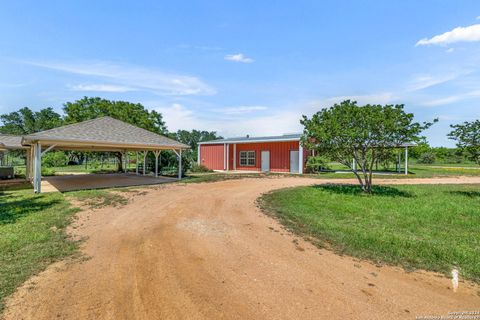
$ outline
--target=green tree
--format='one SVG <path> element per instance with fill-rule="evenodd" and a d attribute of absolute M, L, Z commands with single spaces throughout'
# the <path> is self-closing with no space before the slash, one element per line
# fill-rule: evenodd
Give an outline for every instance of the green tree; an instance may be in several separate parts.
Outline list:
<path fill-rule="evenodd" d="M 414 114 L 404 112 L 404 105 L 372 105 L 358 106 L 356 101 L 346 100 L 329 108 L 325 108 L 315 114 L 310 119 L 304 115 L 300 123 L 304 126 L 302 142 L 305 147 L 331 159 L 340 162 L 352 170 L 359 182 L 363 191 L 371 194 L 372 188 L 372 173 L 375 163 L 389 153 L 392 147 L 406 143 L 420 140 L 419 134 L 432 123 L 421 123 L 414 122 Z M 357 165 L 353 167 L 353 159 Z"/>
<path fill-rule="evenodd" d="M 73 123 L 93 119 L 103 116 L 108 116 L 129 123 L 158 134 L 167 134 L 167 130 L 161 114 L 153 110 L 149 111 L 141 104 L 122 101 L 113 101 L 96 97 L 85 97 L 74 102 L 68 102 L 64 104 L 65 123 Z"/>
<path fill-rule="evenodd" d="M 42 165 L 46 167 L 61 167 L 67 165 L 68 159 L 67 155 L 62 151 L 53 151 L 46 153 L 42 158 Z"/>
<path fill-rule="evenodd" d="M 108 116 L 134 125 L 156 133 L 166 135 L 168 134 L 166 126 L 161 114 L 153 110 L 149 111 L 142 105 L 138 103 L 133 103 L 122 101 L 112 101 L 96 97 L 85 97 L 74 102 L 68 102 L 64 104 L 65 123 L 74 123 L 97 118 L 103 116 Z M 114 153 L 118 160 L 119 167 L 118 170 L 122 171 L 121 153 Z"/>
<path fill-rule="evenodd" d="M 198 143 L 201 142 L 214 140 L 218 139 L 222 139 L 222 137 L 217 135 L 217 132 L 213 131 L 209 132 L 210 131 L 200 131 L 195 129 L 191 131 L 185 130 L 178 130 L 176 133 L 174 138 L 179 141 L 190 146 L 191 149 L 186 151 L 190 157 L 192 161 L 196 161 L 198 158 Z"/>
<path fill-rule="evenodd" d="M 6 114 L 0 115 L 0 119 L 2 123 L 0 127 L 0 133 L 6 134 L 23 135 L 50 129 L 62 125 L 63 121 L 60 115 L 51 108 L 45 108 L 35 112 L 28 108 L 27 106 L 16 111 Z"/>
<path fill-rule="evenodd" d="M 427 141 L 419 141 L 415 147 L 413 147 L 409 148 L 409 156 L 412 158 L 417 159 L 423 154 L 431 151 L 431 148 Z"/>
<path fill-rule="evenodd" d="M 463 124 L 451 125 L 452 131 L 448 135 L 449 138 L 457 142 L 457 147 L 465 151 L 468 155 L 469 159 L 480 165 L 480 120 L 476 120 L 471 122 L 464 122 Z"/>

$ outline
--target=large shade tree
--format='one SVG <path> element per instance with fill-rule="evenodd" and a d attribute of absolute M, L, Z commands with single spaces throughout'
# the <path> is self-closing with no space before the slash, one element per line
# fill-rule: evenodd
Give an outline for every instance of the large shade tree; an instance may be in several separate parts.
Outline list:
<path fill-rule="evenodd" d="M 134 125 L 153 132 L 164 135 L 168 134 L 166 126 L 161 114 L 154 110 L 150 111 L 141 104 L 122 101 L 113 101 L 97 97 L 85 97 L 81 99 L 73 102 L 64 103 L 65 123 L 74 123 L 97 118 L 103 116 L 108 116 Z M 122 171 L 121 153 L 114 153 L 118 160 L 118 170 Z"/>
<path fill-rule="evenodd" d="M 448 135 L 449 138 L 455 140 L 457 143 L 457 147 L 461 149 L 467 153 L 469 159 L 480 165 L 480 120 L 476 120 L 471 122 L 465 122 L 461 124 L 451 125 L 452 129 L 453 129 Z"/>
<path fill-rule="evenodd" d="M 2 123 L 0 127 L 0 133 L 4 134 L 23 135 L 50 129 L 60 126 L 63 122 L 62 117 L 51 108 L 45 108 L 38 111 L 32 111 L 29 107 L 25 107 L 7 114 L 0 115 L 0 119 Z"/>
<path fill-rule="evenodd" d="M 405 143 L 419 141 L 421 132 L 433 123 L 422 123 L 414 122 L 414 114 L 404 112 L 404 105 L 369 105 L 359 106 L 356 101 L 347 100 L 328 108 L 322 109 L 310 118 L 303 116 L 301 123 L 304 127 L 302 143 L 307 148 L 349 167 L 355 175 L 363 191 L 372 193 L 372 174 L 375 163 L 383 159 L 391 152 L 391 148 Z M 357 165 L 352 165 L 354 160 Z"/>
<path fill-rule="evenodd" d="M 141 104 L 122 101 L 113 101 L 97 97 L 85 97 L 81 99 L 73 102 L 64 103 L 65 123 L 73 123 L 93 119 L 103 116 L 108 116 L 134 125 L 159 134 L 167 134 L 167 129 L 161 114 L 154 110 L 150 111 Z"/>

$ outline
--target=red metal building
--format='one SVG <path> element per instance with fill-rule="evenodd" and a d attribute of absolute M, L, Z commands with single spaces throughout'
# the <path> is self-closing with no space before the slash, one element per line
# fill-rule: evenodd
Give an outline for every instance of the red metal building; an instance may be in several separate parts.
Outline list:
<path fill-rule="evenodd" d="M 198 152 L 198 163 L 212 170 L 239 170 L 273 172 L 280 172 L 303 173 L 307 156 L 307 152 L 300 143 L 301 134 L 289 134 L 289 135 L 262 137 L 248 137 L 223 139 L 199 143 Z"/>

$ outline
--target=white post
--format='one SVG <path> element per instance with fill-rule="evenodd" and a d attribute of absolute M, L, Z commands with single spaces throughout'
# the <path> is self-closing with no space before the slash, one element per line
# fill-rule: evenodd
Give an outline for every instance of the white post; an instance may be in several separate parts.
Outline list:
<path fill-rule="evenodd" d="M 35 146 L 34 153 L 35 153 L 34 166 L 34 189 L 35 193 L 41 193 L 41 143 L 37 143 L 33 146 Z"/>
<path fill-rule="evenodd" d="M 143 175 L 147 174 L 146 173 L 146 160 L 148 152 L 148 150 L 145 150 L 144 153 L 143 169 Z"/>
<path fill-rule="evenodd" d="M 202 146 L 198 145 L 197 152 L 197 163 L 200 167 L 201 163 L 201 147 Z"/>
<path fill-rule="evenodd" d="M 124 173 L 127 174 L 128 158 L 128 153 L 126 150 L 124 153 Z"/>
<path fill-rule="evenodd" d="M 155 160 L 155 177 L 158 178 L 158 161 L 160 153 L 160 150 L 156 150 L 155 152 L 154 150 Z"/>
<path fill-rule="evenodd" d="M 300 141 L 299 144 L 299 173 L 302 174 L 303 174 L 303 147 Z"/>
<path fill-rule="evenodd" d="M 352 170 L 355 171 L 356 171 L 356 161 L 354 157 L 352 160 Z"/>
<path fill-rule="evenodd" d="M 405 149 L 405 175 L 408 175 L 408 146 L 406 146 Z"/>
<path fill-rule="evenodd" d="M 34 163 L 35 151 L 35 147 L 33 146 L 31 146 L 29 151 L 30 155 L 30 160 L 31 158 L 29 169 L 28 167 L 29 173 L 29 178 L 32 183 L 34 179 Z"/>
<path fill-rule="evenodd" d="M 26 149 L 26 162 L 25 177 L 27 181 L 30 180 L 30 167 L 32 159 L 31 156 L 31 152 L 29 148 L 27 151 Z"/>
<path fill-rule="evenodd" d="M 181 179 L 182 177 L 182 149 L 179 149 L 178 162 L 179 160 L 178 165 L 178 179 Z"/>
<path fill-rule="evenodd" d="M 37 193 L 37 155 L 37 144 L 34 144 L 33 147 L 33 177 L 32 181 L 33 181 L 34 192 Z"/>
<path fill-rule="evenodd" d="M 139 173 L 138 160 L 139 162 L 138 151 L 136 151 L 136 152 L 136 175 L 140 174 Z"/>
<path fill-rule="evenodd" d="M 236 172 L 236 144 L 234 144 L 233 147 L 233 167 Z"/>

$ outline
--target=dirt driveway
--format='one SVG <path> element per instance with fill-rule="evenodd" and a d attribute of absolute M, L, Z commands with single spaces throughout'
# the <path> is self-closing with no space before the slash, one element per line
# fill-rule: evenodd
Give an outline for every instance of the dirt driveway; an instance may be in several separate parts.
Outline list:
<path fill-rule="evenodd" d="M 377 266 L 318 249 L 285 231 L 276 221 L 262 214 L 254 205 L 254 201 L 261 193 L 281 187 L 319 183 L 319 180 L 299 178 L 271 178 L 267 179 L 244 179 L 201 184 L 169 185 L 142 190 L 124 207 L 81 212 L 73 232 L 78 235 L 89 237 L 82 249 L 91 259 L 72 263 L 58 263 L 25 284 L 8 303 L 5 319 L 402 319 L 414 319 L 416 315 L 440 315 L 451 311 L 476 310 L 480 308 L 480 287 L 462 283 L 457 293 L 451 292 L 449 280 L 436 274 L 423 272 L 407 273 L 398 268 Z"/>

